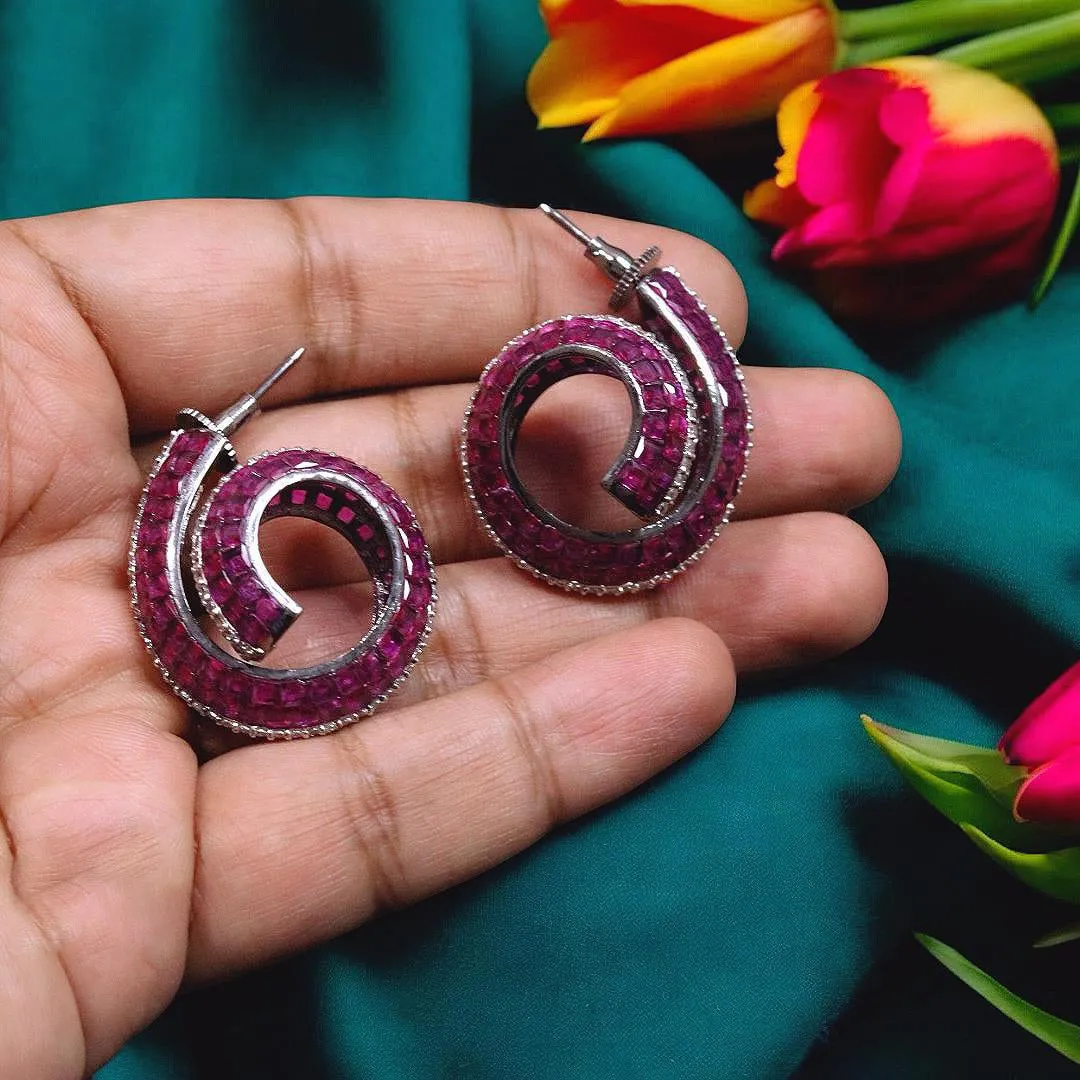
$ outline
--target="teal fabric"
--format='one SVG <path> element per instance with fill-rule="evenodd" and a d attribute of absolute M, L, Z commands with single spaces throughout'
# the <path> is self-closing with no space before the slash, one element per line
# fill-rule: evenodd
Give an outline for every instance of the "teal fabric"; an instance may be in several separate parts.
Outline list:
<path fill-rule="evenodd" d="M 652 220 L 699 234 L 729 254 L 747 283 L 753 314 L 744 356 L 750 363 L 839 365 L 869 374 L 891 393 L 906 431 L 905 465 L 888 495 L 860 515 L 887 553 L 894 585 L 890 611 L 878 636 L 851 656 L 817 669 L 743 686 L 732 720 L 705 748 L 634 795 L 568 828 L 483 878 L 268 970 L 187 995 L 98 1074 L 99 1080 L 202 1080 L 209 1077 L 402 1078 L 716 1078 L 720 1080 L 1068 1076 L 1072 1068 L 1008 1024 L 937 968 L 910 939 L 913 928 L 941 936 L 1045 1006 L 1080 1020 L 1069 952 L 1033 954 L 1027 943 L 1071 913 L 1022 891 L 904 789 L 858 728 L 861 710 L 899 726 L 990 743 L 1026 701 L 1073 659 L 1080 639 L 1079 276 L 1074 259 L 1036 316 L 1019 307 L 940 327 L 854 341 L 767 264 L 767 244 L 718 188 L 674 149 L 649 143 L 579 147 L 570 133 L 537 133 L 522 98 L 523 78 L 544 40 L 532 0 L 182 0 L 2 2 L 0 211 L 7 217 L 161 196 L 351 194 L 481 199 L 514 205 L 549 201 Z"/>

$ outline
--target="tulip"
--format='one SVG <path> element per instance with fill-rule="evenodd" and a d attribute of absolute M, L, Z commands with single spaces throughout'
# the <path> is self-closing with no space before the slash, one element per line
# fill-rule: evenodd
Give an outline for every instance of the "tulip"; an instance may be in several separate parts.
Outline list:
<path fill-rule="evenodd" d="M 1003 736 L 999 748 L 1010 762 L 1028 767 L 1031 771 L 1018 790 L 1014 803 L 1014 813 L 1018 819 L 1063 824 L 1080 824 L 1080 662 L 1068 670 L 1028 707 Z"/>
<path fill-rule="evenodd" d="M 831 70 L 838 50 L 832 0 L 539 0 L 551 40 L 531 70 L 526 96 L 542 128 L 589 124 L 583 139 L 697 130 L 734 125 L 771 116 L 785 94 L 800 83 Z"/>
<path fill-rule="evenodd" d="M 776 262 L 807 272 L 823 301 L 843 317 L 888 319 L 926 317 L 1012 298 L 1025 287 L 1039 260 L 1058 192 L 1057 151 L 1053 133 L 1043 114 L 1023 92 L 992 75 L 928 57 L 906 57 L 834 73 L 794 89 L 779 106 L 778 129 L 782 150 L 775 178 L 762 182 L 745 197 L 747 215 L 785 230 L 771 251 Z"/>

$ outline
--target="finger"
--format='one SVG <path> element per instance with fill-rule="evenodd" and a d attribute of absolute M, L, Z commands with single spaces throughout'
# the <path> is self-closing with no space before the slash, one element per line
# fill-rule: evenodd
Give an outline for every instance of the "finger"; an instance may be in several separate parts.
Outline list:
<path fill-rule="evenodd" d="M 195 881 L 189 976 L 199 979 L 221 975 L 342 933 L 382 909 L 406 904 L 476 874 L 529 846 L 553 827 L 621 795 L 686 753 L 713 732 L 729 710 L 735 687 L 730 660 L 720 640 L 696 623 L 673 619 L 598 640 L 450 697 L 376 717 L 323 740 L 246 748 L 214 760 L 201 770 L 198 801 L 199 861 Z"/>
<path fill-rule="evenodd" d="M 257 384 L 282 354 L 302 343 L 311 355 L 280 387 L 278 401 L 369 387 L 468 380 L 514 333 L 559 313 L 604 310 L 611 284 L 567 237 L 535 211 L 508 211 L 477 204 L 314 198 L 284 201 L 188 201 L 111 207 L 14 223 L 10 226 L 51 264 L 111 357 L 137 430 L 159 430 L 186 404 L 213 412 Z M 660 227 L 580 215 L 582 225 L 635 250 L 660 243 L 737 343 L 742 338 L 747 313 L 742 285 L 727 260 L 704 242 Z M 122 257 L 101 259 L 101 251 L 122 252 Z"/>
<path fill-rule="evenodd" d="M 439 582 L 440 600 L 433 633 L 420 662 L 387 708 L 428 699 L 507 674 L 550 653 L 662 617 L 679 616 L 702 622 L 723 638 L 739 671 L 779 668 L 834 656 L 864 641 L 880 622 L 887 596 L 887 574 L 881 555 L 866 532 L 844 516 L 823 513 L 810 513 L 733 523 L 699 563 L 667 585 L 653 591 L 614 599 L 571 595 L 538 582 L 503 557 L 442 567 Z M 357 586 L 296 591 L 306 613 L 272 653 L 277 665 L 301 667 L 344 652 L 360 638 L 371 616 L 366 592 Z"/>
<path fill-rule="evenodd" d="M 750 368 L 746 377 L 755 409 L 755 447 L 737 509 L 742 519 L 814 509 L 845 511 L 878 495 L 892 477 L 899 459 L 899 426 L 887 398 L 874 384 L 859 375 L 841 371 Z M 246 452 L 289 445 L 316 446 L 347 456 L 375 470 L 408 499 L 418 515 L 438 562 L 476 559 L 494 553 L 494 547 L 479 526 L 464 489 L 458 455 L 461 421 L 472 386 L 459 385 L 413 388 L 364 398 L 282 409 L 259 417 L 241 437 Z M 625 443 L 629 406 L 622 386 L 607 378 L 582 376 L 541 397 L 522 434 L 516 458 L 533 496 L 565 519 L 602 528 L 640 525 L 600 488 L 600 480 Z M 356 561 L 350 550 L 340 562 L 332 557 L 333 545 L 310 550 L 310 531 L 298 542 L 296 533 L 285 533 L 286 543 L 303 563 L 320 568 L 319 584 L 353 581 Z M 159 451 L 157 442 L 146 444 L 140 455 L 145 467 Z M 269 543 L 268 548 L 281 566 L 286 552 Z M 293 566 L 285 572 L 304 575 L 306 568 Z"/>

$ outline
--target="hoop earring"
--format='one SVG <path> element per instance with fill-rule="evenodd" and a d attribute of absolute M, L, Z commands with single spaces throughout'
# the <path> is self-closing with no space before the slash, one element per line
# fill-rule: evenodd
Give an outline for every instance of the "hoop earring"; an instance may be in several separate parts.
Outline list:
<path fill-rule="evenodd" d="M 370 714 L 406 677 L 430 633 L 436 598 L 434 565 L 415 517 L 402 498 L 372 472 L 340 456 L 304 449 L 288 449 L 262 454 L 241 467 L 228 437 L 258 410 L 261 397 L 303 354 L 302 348 L 286 359 L 260 386 L 213 420 L 192 408 L 180 411 L 175 429 L 155 463 L 142 494 L 132 532 L 128 564 L 132 602 L 140 634 L 166 684 L 197 713 L 245 736 L 275 739 L 327 734 Z M 371 628 L 351 650 L 328 662 L 296 669 L 257 665 L 302 612 L 301 606 L 270 577 L 259 551 L 261 522 L 285 516 L 306 517 L 336 530 L 351 544 L 371 574 L 375 609 Z M 225 473 L 198 510 L 205 484 L 214 469 Z M 231 650 L 214 642 L 201 622 L 215 626 Z"/>
<path fill-rule="evenodd" d="M 465 416 L 460 449 L 466 488 L 486 531 L 508 557 L 545 582 L 584 594 L 622 594 L 651 588 L 671 580 L 703 555 L 732 513 L 744 477 L 752 427 L 749 406 L 737 357 L 716 321 L 673 266 L 652 269 L 661 251 L 653 246 L 637 258 L 590 234 L 544 203 L 539 209 L 584 245 L 586 255 L 616 282 L 609 305 L 616 312 L 636 296 L 642 313 L 641 326 L 613 316 L 568 315 L 541 323 L 510 341 L 483 371 Z M 546 389 L 575 374 L 602 374 L 622 381 L 633 407 L 631 429 L 623 450 L 602 481 L 602 487 L 645 522 L 638 528 L 602 533 L 570 525 L 537 503 L 523 486 L 514 463 L 515 444 L 524 415 Z"/>

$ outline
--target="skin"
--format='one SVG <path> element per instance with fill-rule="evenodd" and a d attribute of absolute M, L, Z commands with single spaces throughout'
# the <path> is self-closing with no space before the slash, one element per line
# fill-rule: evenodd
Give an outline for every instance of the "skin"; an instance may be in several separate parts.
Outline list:
<path fill-rule="evenodd" d="M 524 849 L 554 827 L 633 788 L 712 735 L 734 700 L 736 673 L 795 664 L 844 651 L 873 632 L 886 602 L 886 572 L 873 542 L 843 512 L 879 494 L 897 467 L 900 434 L 890 405 L 871 383 L 847 372 L 749 369 L 756 443 L 738 517 L 703 561 L 666 589 L 618 601 L 570 596 L 539 584 L 492 551 L 464 498 L 455 456 L 458 426 L 476 374 L 507 338 L 541 319 L 571 311 L 603 311 L 609 285 L 539 213 L 452 204 L 314 199 L 274 202 L 186 202 L 114 207 L 0 225 L 0 958 L 0 1076 L 50 1080 L 87 1075 L 164 1008 L 184 983 L 219 978 L 330 938 L 379 913 L 454 884 Z M 212 412 L 229 404 L 299 343 L 309 352 L 236 439 L 242 456 L 288 444 L 338 451 L 376 470 L 412 502 L 439 563 L 441 602 L 435 635 L 409 683 L 373 718 L 322 740 L 237 747 L 200 765 L 189 715 L 158 679 L 133 628 L 125 577 L 126 545 L 145 469 L 180 406 Z M 281 647 L 291 664 L 353 643 L 364 611 L 355 562 L 324 529 L 272 525 L 271 566 L 308 609 Z M 625 403 L 584 377 L 532 421 L 525 454 L 553 475 L 599 477 L 625 432 Z M 581 216 L 582 224 L 635 251 L 656 240 L 739 343 L 747 308 L 739 278 L 720 254 L 697 240 L 653 227 Z M 593 484 L 549 482 L 551 500 L 576 513 L 604 500 Z"/>

